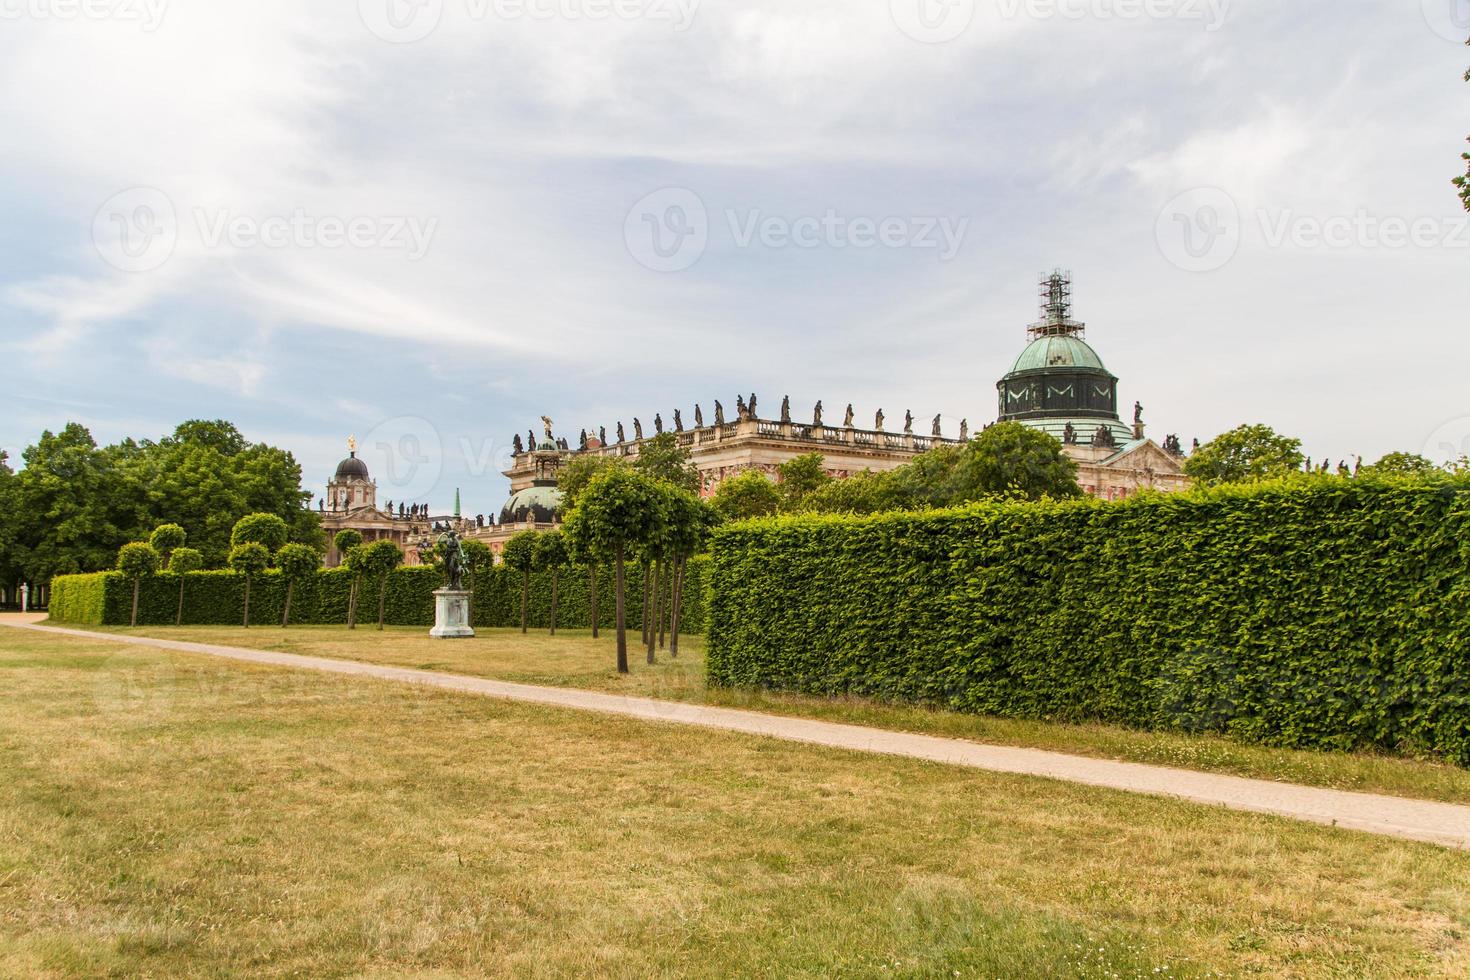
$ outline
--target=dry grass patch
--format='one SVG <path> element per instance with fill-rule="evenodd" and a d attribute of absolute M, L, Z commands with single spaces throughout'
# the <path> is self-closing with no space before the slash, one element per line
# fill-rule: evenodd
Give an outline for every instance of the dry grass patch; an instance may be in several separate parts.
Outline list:
<path fill-rule="evenodd" d="M 520 634 L 518 630 L 485 630 L 472 641 L 436 641 L 415 627 L 349 631 L 341 627 L 269 628 L 150 628 L 114 628 L 110 632 L 231 645 L 464 674 L 525 683 L 582 688 L 768 712 L 973 740 L 1332 788 L 1470 804 L 1470 771 L 1430 761 L 1382 755 L 1299 751 L 1248 745 L 1215 736 L 1142 732 L 1106 725 L 1077 725 L 983 717 L 861 699 L 825 699 L 761 691 L 708 688 L 705 683 L 703 638 L 686 637 L 678 661 L 661 650 L 658 664 L 649 667 L 636 656 L 631 677 L 615 673 L 611 632 L 594 641 L 586 631 Z"/>

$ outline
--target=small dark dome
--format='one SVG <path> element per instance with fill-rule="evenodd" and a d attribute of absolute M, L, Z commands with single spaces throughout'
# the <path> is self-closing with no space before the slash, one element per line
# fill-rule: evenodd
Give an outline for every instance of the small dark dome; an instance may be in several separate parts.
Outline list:
<path fill-rule="evenodd" d="M 369 479 L 369 472 L 365 463 L 356 457 L 355 452 L 347 458 L 341 461 L 336 470 L 335 478 L 339 481 L 353 479 L 365 481 Z"/>
<path fill-rule="evenodd" d="M 539 524 L 551 524 L 558 519 L 563 498 L 562 492 L 554 486 L 534 485 L 514 493 L 501 510 L 499 523 L 503 525 L 533 522 Z"/>

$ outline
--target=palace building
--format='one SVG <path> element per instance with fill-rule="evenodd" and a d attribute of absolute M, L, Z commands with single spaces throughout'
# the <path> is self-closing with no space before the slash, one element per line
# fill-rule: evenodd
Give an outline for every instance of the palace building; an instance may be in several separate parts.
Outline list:
<path fill-rule="evenodd" d="M 377 483 L 371 478 L 367 464 L 356 456 L 356 438 L 349 437 L 349 456 L 341 461 L 328 485 L 326 498 L 318 504 L 321 525 L 328 539 L 327 567 L 337 567 L 343 558 L 331 541 L 337 532 L 348 528 L 362 533 L 365 544 L 387 539 L 393 541 L 405 554 L 405 564 L 419 564 L 417 549 L 411 546 L 431 532 L 433 521 L 424 507 L 400 504 L 395 515 L 391 500 L 385 508 L 379 508 L 377 500 Z"/>
<path fill-rule="evenodd" d="M 1028 344 L 998 384 L 998 421 L 1018 421 L 1053 435 L 1078 465 L 1078 481 L 1087 493 L 1108 500 L 1121 499 L 1146 488 L 1172 493 L 1188 486 L 1180 438 L 1170 434 L 1161 446 L 1147 437 L 1141 404 L 1135 406 L 1132 424 L 1123 423 L 1118 410 L 1118 380 L 1084 338 L 1086 326 L 1072 318 L 1070 278 L 1059 270 L 1041 279 L 1041 319 L 1027 329 Z M 660 414 L 654 417 L 651 436 L 671 430 L 701 475 L 701 492 L 710 496 L 725 478 L 753 469 L 776 479 L 779 465 L 802 454 L 821 452 L 829 474 L 840 479 L 861 471 L 896 469 L 937 445 L 963 445 L 970 435 L 968 422 L 961 422 L 954 437 L 942 433 L 943 416 L 935 416 L 926 434 L 915 433 L 912 413 L 905 413 L 901 430 L 890 429 L 880 409 L 869 427 L 857 427 L 853 407 L 848 405 L 841 423 L 828 422 L 822 402 L 816 404 L 810 422 L 793 420 L 788 398 L 771 418 L 761 416 L 754 393 L 748 401 L 737 395 L 734 417 L 727 419 L 723 404 L 715 401 L 712 424 L 706 424 L 701 406 L 695 406 L 692 426 L 686 427 L 681 412 L 676 410 L 668 427 Z M 544 418 L 545 436 L 514 437 L 515 461 L 506 472 L 513 493 L 495 522 L 469 532 L 498 551 L 509 536 L 526 529 L 545 530 L 559 523 L 561 496 L 556 487 L 556 473 L 565 462 L 584 454 L 635 460 L 647 436 L 641 419 L 634 418 L 631 439 L 620 421 L 611 440 L 604 429 L 582 430 L 577 447 L 554 436 L 550 419 Z"/>

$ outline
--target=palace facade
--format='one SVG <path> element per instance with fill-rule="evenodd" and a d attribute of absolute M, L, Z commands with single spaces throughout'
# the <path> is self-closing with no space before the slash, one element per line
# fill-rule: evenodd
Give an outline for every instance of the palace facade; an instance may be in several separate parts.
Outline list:
<path fill-rule="evenodd" d="M 1070 279 L 1059 270 L 1041 280 L 1041 319 L 1027 328 L 1028 344 L 998 384 L 998 421 L 1016 421 L 1052 434 L 1078 466 L 1078 481 L 1087 494 L 1109 500 L 1122 499 L 1145 489 L 1173 492 L 1187 488 L 1181 440 L 1170 434 L 1161 445 L 1148 438 L 1141 405 L 1136 404 L 1131 425 L 1121 421 L 1118 408 L 1118 381 L 1085 339 L 1085 325 L 1072 318 Z M 936 445 L 964 445 L 970 435 L 968 422 L 961 422 L 955 437 L 943 434 L 943 416 L 935 416 L 926 435 L 915 433 L 912 413 L 905 413 L 901 430 L 890 430 L 880 409 L 871 428 L 858 428 L 851 404 L 839 425 L 826 421 L 824 406 L 818 401 L 810 422 L 793 420 L 788 398 L 774 417 L 762 417 L 755 393 L 747 401 L 739 395 L 733 418 L 727 420 L 723 404 L 714 402 L 713 423 L 706 426 L 702 406 L 695 406 L 692 426 L 686 428 L 680 410 L 667 428 L 661 415 L 654 415 L 652 436 L 671 430 L 700 474 L 702 494 L 711 495 L 724 479 L 752 469 L 777 479 L 779 465 L 802 454 L 821 452 L 830 475 L 841 479 L 861 471 L 894 470 Z M 498 551 L 512 535 L 526 529 L 545 530 L 558 524 L 561 495 L 556 486 L 556 473 L 568 461 L 584 454 L 635 460 L 647 438 L 642 421 L 634 418 L 632 439 L 619 421 L 612 440 L 604 429 L 581 431 L 577 447 L 554 437 L 550 420 L 543 417 L 545 436 L 514 437 L 515 461 L 506 472 L 513 493 L 494 522 L 468 532 Z"/>

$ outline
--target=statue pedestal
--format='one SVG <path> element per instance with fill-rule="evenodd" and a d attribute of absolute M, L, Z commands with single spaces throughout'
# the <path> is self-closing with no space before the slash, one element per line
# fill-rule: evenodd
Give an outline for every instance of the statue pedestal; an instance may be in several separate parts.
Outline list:
<path fill-rule="evenodd" d="M 434 592 L 435 600 L 435 625 L 430 633 L 430 637 L 442 639 L 463 638 L 473 638 L 475 634 L 470 624 L 470 591 L 441 589 Z"/>

